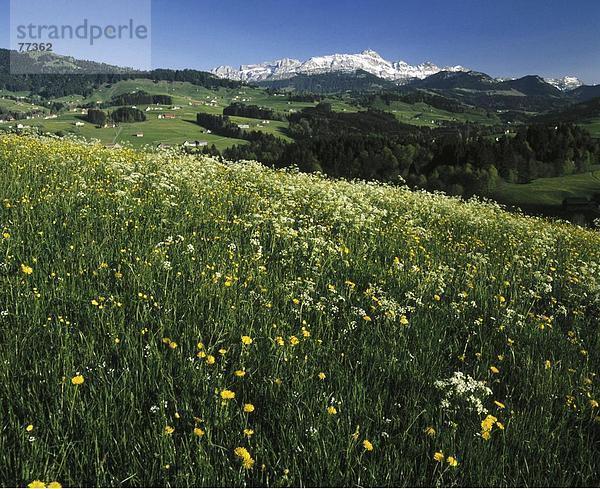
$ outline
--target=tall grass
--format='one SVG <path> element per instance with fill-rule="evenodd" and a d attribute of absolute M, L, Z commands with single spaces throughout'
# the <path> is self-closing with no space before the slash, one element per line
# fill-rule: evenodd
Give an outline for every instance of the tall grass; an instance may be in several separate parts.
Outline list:
<path fill-rule="evenodd" d="M 468 202 L 376 184 L 329 181 L 318 176 L 268 170 L 256 164 L 229 164 L 166 153 L 151 155 L 60 140 L 4 136 L 0 140 L 0 255 L 0 484 L 23 486 L 35 481 L 73 486 L 269 486 L 598 485 L 600 456 L 599 389 L 600 235 L 589 230 L 508 214 L 492 204 Z"/>

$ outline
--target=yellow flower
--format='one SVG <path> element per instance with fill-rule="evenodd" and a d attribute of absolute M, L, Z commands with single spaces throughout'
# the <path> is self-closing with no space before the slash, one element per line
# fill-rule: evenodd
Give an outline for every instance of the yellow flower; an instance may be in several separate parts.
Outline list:
<path fill-rule="evenodd" d="M 371 322 L 372 320 L 370 316 L 366 315 L 364 315 L 362 319 L 366 322 Z"/>
<path fill-rule="evenodd" d="M 436 434 L 436 430 L 432 427 L 430 426 L 426 428 L 424 432 L 425 432 L 426 435 L 433 438 Z"/>
<path fill-rule="evenodd" d="M 31 275 L 33 272 L 33 268 L 27 265 L 23 264 L 21 264 L 21 272 L 26 275 Z"/>
<path fill-rule="evenodd" d="M 55 481 L 48 483 L 47 487 L 51 489 L 61 489 L 62 487 L 62 486 L 59 482 Z"/>
<path fill-rule="evenodd" d="M 252 338 L 249 336 L 242 336 L 241 339 L 242 343 L 247 346 L 248 345 L 252 344 L 253 342 Z"/>
<path fill-rule="evenodd" d="M 245 413 L 251 413 L 255 411 L 255 408 L 253 404 L 249 403 L 246 404 L 245 403 L 243 409 Z"/>
<path fill-rule="evenodd" d="M 199 350 L 203 350 L 204 348 L 204 344 L 202 342 L 198 342 L 197 345 L 197 349 Z"/>
<path fill-rule="evenodd" d="M 551 364 L 550 360 L 546 360 L 544 366 L 545 364 L 545 369 L 547 370 L 551 368 Z"/>
<path fill-rule="evenodd" d="M 234 449 L 234 454 L 241 460 L 242 466 L 246 469 L 251 469 L 253 466 L 255 461 L 251 456 L 247 449 L 243 447 L 238 447 Z"/>
<path fill-rule="evenodd" d="M 433 456 L 434 460 L 438 462 L 443 462 L 444 460 L 444 456 L 443 452 L 439 451 L 437 452 L 435 452 Z"/>
<path fill-rule="evenodd" d="M 491 415 L 488 415 L 481 423 L 482 430 L 485 431 L 491 431 L 493 425 L 497 422 L 497 418 Z"/>
<path fill-rule="evenodd" d="M 299 339 L 295 336 L 291 336 L 290 338 L 290 342 L 293 347 L 299 343 Z"/>
<path fill-rule="evenodd" d="M 171 435 L 175 430 L 172 426 L 167 425 L 164 429 L 164 433 L 167 435 Z"/>
<path fill-rule="evenodd" d="M 246 371 L 244 370 L 236 370 L 234 373 L 235 376 L 238 377 L 244 377 L 246 375 Z"/>
<path fill-rule="evenodd" d="M 284 346 L 285 344 L 285 340 L 280 336 L 279 336 L 275 338 L 275 342 L 276 342 L 278 346 Z"/>
<path fill-rule="evenodd" d="M 178 345 L 176 342 L 172 341 L 168 343 L 168 345 L 170 349 L 175 349 L 179 346 Z"/>
<path fill-rule="evenodd" d="M 204 430 L 198 427 L 195 427 L 193 431 L 194 435 L 200 437 L 204 436 L 205 432 Z"/>
<path fill-rule="evenodd" d="M 590 405 L 592 409 L 596 409 L 600 406 L 599 405 L 598 401 L 591 399 L 589 402 Z"/>
<path fill-rule="evenodd" d="M 498 374 L 500 372 L 498 368 L 494 366 L 492 366 L 491 365 L 490 370 L 493 374 Z"/>
<path fill-rule="evenodd" d="M 365 439 L 362 444 L 365 450 L 368 451 L 372 451 L 374 447 L 373 446 L 371 442 L 367 439 Z"/>
<path fill-rule="evenodd" d="M 456 467 L 458 466 L 458 462 L 456 458 L 452 456 L 448 456 L 446 462 L 452 467 Z"/>
<path fill-rule="evenodd" d="M 337 409 L 333 406 L 329 406 L 327 409 L 328 414 L 332 415 L 336 415 L 337 413 Z"/>
<path fill-rule="evenodd" d="M 28 488 L 45 488 L 47 487 L 45 483 L 43 481 L 37 480 L 35 480 L 28 484 Z"/>
<path fill-rule="evenodd" d="M 321 371 L 318 375 L 318 378 L 321 380 L 325 380 L 326 376 L 326 374 L 322 372 Z"/>
<path fill-rule="evenodd" d="M 498 401 L 494 401 L 494 403 L 498 408 L 503 409 L 506 407 L 504 404 Z"/>
<path fill-rule="evenodd" d="M 216 361 L 215 357 L 212 355 L 208 355 L 205 360 L 208 365 L 213 365 Z"/>
<path fill-rule="evenodd" d="M 505 428 L 503 424 L 504 423 L 498 422 L 496 422 L 496 425 L 500 430 L 504 430 Z"/>
<path fill-rule="evenodd" d="M 253 429 L 245 428 L 243 431 L 244 435 L 248 437 L 250 437 L 254 434 L 254 430 Z"/>
<path fill-rule="evenodd" d="M 32 424 L 28 424 L 30 425 L 27 425 L 26 430 L 28 432 L 32 432 L 34 430 L 34 426 Z"/>
<path fill-rule="evenodd" d="M 483 431 L 481 434 L 482 438 L 487 441 L 488 440 L 489 440 L 491 436 L 491 432 L 489 431 Z"/>
<path fill-rule="evenodd" d="M 221 391 L 220 395 L 223 400 L 231 400 L 235 398 L 235 394 L 233 391 L 226 389 L 225 389 Z"/>
<path fill-rule="evenodd" d="M 409 322 L 408 318 L 404 315 L 402 315 L 400 319 L 400 324 L 405 326 L 409 324 Z"/>
<path fill-rule="evenodd" d="M 78 376 L 74 376 L 71 380 L 71 383 L 74 385 L 80 385 L 84 383 L 84 377 L 81 375 L 76 375 Z"/>

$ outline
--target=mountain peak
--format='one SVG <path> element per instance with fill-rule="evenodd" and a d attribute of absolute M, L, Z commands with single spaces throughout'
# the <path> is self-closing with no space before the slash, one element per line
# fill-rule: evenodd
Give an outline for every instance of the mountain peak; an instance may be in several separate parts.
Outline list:
<path fill-rule="evenodd" d="M 404 83 L 414 79 L 422 79 L 444 70 L 453 72 L 469 71 L 461 66 L 457 66 L 441 68 L 429 61 L 415 66 L 409 64 L 404 61 L 392 62 L 385 59 L 378 53 L 371 49 L 367 49 L 357 54 L 337 54 L 313 57 L 303 62 L 298 60 L 286 58 L 279 60 L 257 64 L 243 65 L 237 70 L 227 67 L 219 67 L 212 70 L 213 74 L 220 77 L 249 82 L 256 82 L 288 79 L 298 75 L 312 75 L 330 73 L 348 73 L 363 71 L 389 81 Z"/>

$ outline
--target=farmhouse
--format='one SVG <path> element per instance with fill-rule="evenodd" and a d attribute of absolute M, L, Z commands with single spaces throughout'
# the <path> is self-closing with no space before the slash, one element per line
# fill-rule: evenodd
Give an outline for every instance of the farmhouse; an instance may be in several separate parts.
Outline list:
<path fill-rule="evenodd" d="M 241 129 L 249 129 L 250 127 L 250 125 L 248 124 L 238 124 L 238 127 Z"/>
<path fill-rule="evenodd" d="M 199 140 L 193 141 L 189 141 L 185 140 L 183 144 L 183 147 L 189 148 L 204 147 L 208 145 L 208 141 L 197 141 Z"/>
<path fill-rule="evenodd" d="M 142 138 L 144 137 L 144 133 L 137 133 L 135 136 L 138 138 Z"/>
<path fill-rule="evenodd" d="M 85 123 L 80 121 L 76 121 L 75 123 L 74 121 L 74 126 L 79 127 L 85 126 Z"/>

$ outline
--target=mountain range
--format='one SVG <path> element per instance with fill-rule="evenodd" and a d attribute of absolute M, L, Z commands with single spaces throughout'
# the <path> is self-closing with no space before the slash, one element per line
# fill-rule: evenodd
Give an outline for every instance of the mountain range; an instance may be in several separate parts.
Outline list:
<path fill-rule="evenodd" d="M 440 67 L 431 62 L 426 62 L 416 65 L 411 65 L 402 60 L 393 62 L 385 59 L 374 50 L 367 50 L 356 54 L 340 54 L 312 57 L 305 61 L 287 58 L 256 64 L 242 65 L 237 69 L 230 66 L 220 66 L 210 71 L 216 76 L 233 80 L 252 83 L 256 83 L 290 79 L 297 76 L 308 76 L 332 73 L 342 73 L 365 72 L 387 81 L 392 81 L 398 84 L 404 84 L 417 80 L 421 80 L 441 72 L 468 72 L 472 70 L 460 65 Z M 566 76 L 562 78 L 553 78 L 545 79 L 546 82 L 562 91 L 570 91 L 582 86 L 584 82 L 573 76 Z M 501 79 L 497 81 L 510 81 L 510 79 Z"/>

